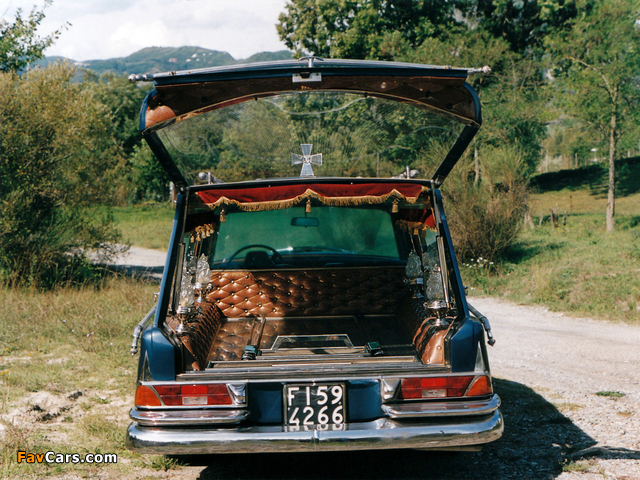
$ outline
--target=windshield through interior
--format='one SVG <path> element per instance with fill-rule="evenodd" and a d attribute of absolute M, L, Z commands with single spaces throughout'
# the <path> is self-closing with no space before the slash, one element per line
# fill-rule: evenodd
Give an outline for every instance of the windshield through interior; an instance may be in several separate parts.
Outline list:
<path fill-rule="evenodd" d="M 215 268 L 266 268 L 347 266 L 364 265 L 391 265 L 404 263 L 406 246 L 403 241 L 399 243 L 390 212 L 382 209 L 362 207 L 353 208 L 322 206 L 314 207 L 309 214 L 303 206 L 278 210 L 252 212 L 232 211 L 226 214 L 224 222 L 219 224 L 216 232 L 202 248 L 209 258 L 209 264 Z"/>

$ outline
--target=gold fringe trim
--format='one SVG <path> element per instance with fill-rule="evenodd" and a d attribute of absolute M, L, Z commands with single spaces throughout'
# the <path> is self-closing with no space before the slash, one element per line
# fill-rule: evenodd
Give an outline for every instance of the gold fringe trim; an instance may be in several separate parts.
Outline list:
<path fill-rule="evenodd" d="M 415 234 L 415 230 L 419 231 L 429 229 L 435 231 L 437 230 L 435 226 L 429 226 L 419 222 L 412 222 L 404 220 L 396 220 L 396 224 L 401 230 Z"/>
<path fill-rule="evenodd" d="M 215 232 L 215 226 L 212 224 L 203 224 L 205 225 L 195 227 L 195 233 L 191 233 L 190 243 L 194 243 L 197 241 L 203 240 L 207 238 Z"/>
<path fill-rule="evenodd" d="M 277 201 L 257 202 L 244 203 L 225 197 L 221 197 L 215 202 L 207 205 L 212 209 L 217 207 L 233 205 L 242 211 L 261 211 L 285 209 L 299 205 L 305 201 L 316 200 L 323 205 L 332 206 L 349 206 L 383 204 L 393 197 L 396 201 L 401 200 L 411 204 L 415 204 L 423 194 L 430 191 L 427 187 L 423 187 L 420 193 L 415 197 L 406 197 L 395 189 L 384 195 L 378 196 L 372 195 L 364 196 L 342 197 L 329 197 L 323 196 L 312 190 L 308 189 L 302 194 L 291 199 Z"/>

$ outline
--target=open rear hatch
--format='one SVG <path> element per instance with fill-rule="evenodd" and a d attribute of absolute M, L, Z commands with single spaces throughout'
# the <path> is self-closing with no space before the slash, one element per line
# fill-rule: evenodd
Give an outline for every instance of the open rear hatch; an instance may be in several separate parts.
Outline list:
<path fill-rule="evenodd" d="M 329 165 L 324 172 L 334 176 L 378 176 L 392 165 L 404 166 L 422 163 L 427 156 L 432 172 L 419 172 L 422 178 L 432 178 L 438 185 L 445 179 L 481 125 L 480 103 L 476 93 L 465 81 L 469 72 L 474 70 L 399 63 L 309 58 L 302 61 L 281 61 L 139 76 L 131 76 L 132 80 L 154 80 L 155 88 L 147 97 L 142 109 L 140 128 L 157 157 L 179 189 L 199 183 L 198 174 L 212 172 L 227 181 L 260 177 L 289 176 L 297 172 L 290 164 L 291 154 L 301 154 L 300 145 L 313 145 L 313 154 L 322 153 Z"/>

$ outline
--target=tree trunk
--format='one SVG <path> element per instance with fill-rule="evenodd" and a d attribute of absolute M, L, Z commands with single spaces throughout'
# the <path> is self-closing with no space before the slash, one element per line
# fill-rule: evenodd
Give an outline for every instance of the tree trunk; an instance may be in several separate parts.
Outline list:
<path fill-rule="evenodd" d="M 609 164 L 608 187 L 608 191 L 606 213 L 606 231 L 609 232 L 614 230 L 615 226 L 615 164 L 616 142 L 616 129 L 617 117 L 615 112 L 613 112 L 611 118 L 610 126 L 609 149 Z"/>
<path fill-rule="evenodd" d="M 524 224 L 529 227 L 529 229 L 533 230 L 535 229 L 530 209 L 527 201 L 525 199 L 524 206 Z"/>

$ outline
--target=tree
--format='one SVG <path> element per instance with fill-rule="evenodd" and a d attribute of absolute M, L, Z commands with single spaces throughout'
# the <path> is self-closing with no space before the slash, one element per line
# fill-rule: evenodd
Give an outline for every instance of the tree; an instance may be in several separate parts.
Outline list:
<path fill-rule="evenodd" d="M 491 65 L 492 75 L 485 77 L 474 77 L 469 79 L 482 97 L 485 125 L 481 131 L 478 142 L 489 142 L 494 146 L 517 144 L 529 174 L 534 173 L 540 158 L 541 141 L 546 135 L 545 100 L 542 96 L 544 80 L 541 48 L 547 35 L 576 15 L 575 0 L 451 0 L 446 2 L 431 0 L 335 0 L 323 2 L 312 0 L 293 0 L 281 16 L 278 31 L 286 44 L 300 55 L 309 54 L 331 57 L 391 60 L 430 64 L 469 66 Z"/>
<path fill-rule="evenodd" d="M 472 31 L 485 31 L 491 38 L 504 40 L 510 51 L 523 55 L 530 55 L 541 48 L 545 36 L 577 15 L 576 0 L 329 0 L 320 2 L 315 0 L 293 0 L 286 5 L 286 12 L 280 15 L 277 30 L 285 44 L 299 55 L 311 54 L 323 57 L 383 59 L 394 52 L 380 46 L 386 42 L 390 45 L 403 44 L 402 50 L 419 47 L 428 39 L 445 39 L 457 35 L 467 35 Z"/>
<path fill-rule="evenodd" d="M 92 273 L 86 260 L 86 252 L 91 249 L 105 251 L 120 238 L 108 218 L 97 220 L 85 207 L 109 201 L 122 159 L 110 141 L 112 127 L 106 110 L 95 98 L 86 85 L 70 83 L 75 71 L 69 65 L 57 64 L 44 69 L 35 69 L 21 76 L 11 73 L 0 73 L 0 277 L 10 284 L 48 288 L 60 284 L 81 282 Z"/>
<path fill-rule="evenodd" d="M 12 23 L 0 19 L 0 72 L 18 72 L 22 70 L 30 63 L 43 57 L 43 51 L 52 44 L 59 36 L 63 27 L 57 30 L 43 38 L 37 36 L 36 31 L 44 17 L 44 11 L 37 11 L 34 6 L 27 19 L 22 19 L 22 9 L 17 9 L 14 22 Z M 42 10 L 51 4 L 53 0 L 46 0 Z"/>
<path fill-rule="evenodd" d="M 296 51 L 298 55 L 311 54 L 323 57 L 385 59 L 385 52 L 379 48 L 387 36 L 401 36 L 408 47 L 418 46 L 427 38 L 437 37 L 460 26 L 454 17 L 454 4 L 437 0 L 369 0 L 365 1 L 349 0 L 332 0 L 320 2 L 313 0 L 295 0 L 286 5 L 287 12 L 280 15 L 277 29 L 281 38 L 289 48 Z"/>
<path fill-rule="evenodd" d="M 140 106 L 151 87 L 132 83 L 124 76 L 118 76 L 112 73 L 105 73 L 99 77 L 89 72 L 84 72 L 84 80 L 87 88 L 91 89 L 96 100 L 105 106 L 107 110 L 110 127 L 108 140 L 111 148 L 115 148 L 122 160 L 116 181 L 117 188 L 110 203 L 122 204 L 132 200 L 140 200 L 144 198 L 165 199 L 168 195 L 168 181 L 166 174 L 143 141 L 139 128 Z"/>
<path fill-rule="evenodd" d="M 615 227 L 615 183 L 616 179 L 615 160 L 618 155 L 618 143 L 626 130 L 632 130 L 633 120 L 640 98 L 639 68 L 640 64 L 640 6 L 636 0 L 602 0 L 598 2 L 583 1 L 580 16 L 548 39 L 550 50 L 554 53 L 558 91 L 556 96 L 572 114 L 601 135 L 602 140 L 607 143 L 609 171 L 606 216 L 606 229 L 611 232 Z"/>
<path fill-rule="evenodd" d="M 483 104 L 484 125 L 470 149 L 443 188 L 452 204 L 450 212 L 453 233 L 462 256 L 498 258 L 514 240 L 519 229 L 526 199 L 528 178 L 535 170 L 539 162 L 541 140 L 546 136 L 544 82 L 541 46 L 546 35 L 576 13 L 574 2 L 559 0 L 450 0 L 446 2 L 425 0 L 378 0 L 316 2 L 312 0 L 292 0 L 280 18 L 279 33 L 287 45 L 298 53 L 325 56 L 402 61 L 469 67 L 492 66 L 491 76 L 470 76 L 469 81 L 479 93 Z M 428 161 L 416 160 L 421 175 L 429 176 Z M 494 172 L 509 168 L 500 179 Z M 512 158 L 515 162 L 505 162 L 504 158 Z"/>
<path fill-rule="evenodd" d="M 133 84 L 124 76 L 118 76 L 112 73 L 106 73 L 97 78 L 86 72 L 84 81 L 89 83 L 88 87 L 92 89 L 97 100 L 108 108 L 114 129 L 112 141 L 124 156 L 130 156 L 143 143 L 139 128 L 140 107 L 151 87 L 145 85 Z"/>

